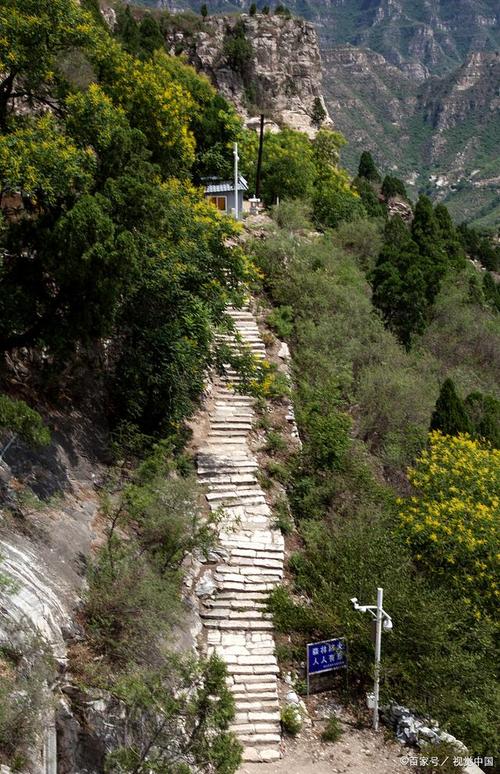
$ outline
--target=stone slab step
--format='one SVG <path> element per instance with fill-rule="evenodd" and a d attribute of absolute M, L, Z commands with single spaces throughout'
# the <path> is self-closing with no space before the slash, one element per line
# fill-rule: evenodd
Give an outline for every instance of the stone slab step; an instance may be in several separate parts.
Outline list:
<path fill-rule="evenodd" d="M 243 748 L 242 756 L 242 760 L 246 762 L 264 763 L 268 763 L 279 760 L 281 757 L 281 753 L 278 747 L 268 747 L 260 748 L 253 746 L 248 746 Z"/>
<path fill-rule="evenodd" d="M 268 691 L 266 692 L 256 693 L 234 692 L 233 697 L 238 706 L 244 707 L 246 705 L 250 706 L 254 709 L 259 708 L 269 708 L 279 709 L 279 703 L 277 693 L 278 692 Z"/>
<path fill-rule="evenodd" d="M 281 735 L 278 733 L 263 733 L 261 734 L 243 734 L 239 735 L 239 741 L 243 744 L 254 744 L 252 745 L 260 744 L 264 744 L 268 745 L 274 743 L 278 744 L 281 740 Z"/>
<path fill-rule="evenodd" d="M 232 629 L 237 630 L 247 629 L 258 630 L 273 630 L 273 622 L 266 620 L 234 620 L 204 619 L 204 625 L 208 628 Z"/>
<path fill-rule="evenodd" d="M 280 724 L 274 723 L 264 723 L 266 722 L 258 723 L 251 723 L 234 723 L 229 726 L 229 730 L 238 735 L 243 734 L 243 735 L 269 733 L 281 733 L 281 728 Z"/>

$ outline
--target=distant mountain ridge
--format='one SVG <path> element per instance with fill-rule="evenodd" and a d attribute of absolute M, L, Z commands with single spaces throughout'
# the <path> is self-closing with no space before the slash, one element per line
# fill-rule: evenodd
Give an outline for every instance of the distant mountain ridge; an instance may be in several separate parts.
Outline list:
<path fill-rule="evenodd" d="M 500 223 L 500 171 L 497 159 L 500 142 L 500 39 L 500 6 L 498 0 L 289 0 L 285 4 L 292 12 L 314 22 L 319 37 L 323 67 L 323 85 L 326 104 L 334 123 L 347 137 L 349 145 L 344 154 L 344 161 L 353 172 L 362 149 L 369 149 L 382 167 L 404 178 L 412 191 L 425 190 L 436 198 L 445 200 L 457 220 L 467 218 L 489 228 Z M 209 13 L 248 12 L 251 0 L 208 0 Z M 160 6 L 170 11 L 200 10 L 199 0 L 143 0 L 142 5 Z M 262 8 L 265 0 L 259 0 L 256 7 Z"/>

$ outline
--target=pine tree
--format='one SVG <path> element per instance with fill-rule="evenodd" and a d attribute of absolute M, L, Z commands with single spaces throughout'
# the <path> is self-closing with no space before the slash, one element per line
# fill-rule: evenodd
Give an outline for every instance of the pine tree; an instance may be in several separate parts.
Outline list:
<path fill-rule="evenodd" d="M 162 49 L 164 45 L 164 41 L 158 21 L 151 15 L 147 14 L 142 20 L 139 26 L 139 41 L 141 58 L 150 58 L 156 49 Z"/>
<path fill-rule="evenodd" d="M 382 183 L 381 191 L 385 199 L 387 200 L 396 196 L 399 196 L 405 199 L 408 198 L 405 186 L 402 180 L 401 180 L 395 176 L 390 175 L 386 175 Z"/>
<path fill-rule="evenodd" d="M 462 270 L 465 266 L 465 253 L 455 226 L 447 208 L 444 204 L 440 203 L 435 208 L 434 213 L 438 226 L 441 242 L 446 255 L 448 265 L 457 271 Z"/>
<path fill-rule="evenodd" d="M 367 151 L 363 151 L 360 158 L 358 170 L 358 177 L 365 178 L 373 182 L 381 182 L 381 177 L 376 167 L 371 153 Z"/>
<path fill-rule="evenodd" d="M 476 438 L 483 439 L 489 442 L 496 448 L 500 448 L 500 402 L 491 396 L 485 395 L 479 392 L 473 392 L 468 395 L 465 401 L 465 406 L 471 422 L 473 426 L 473 433 Z"/>
<path fill-rule="evenodd" d="M 324 108 L 320 98 L 316 96 L 314 100 L 312 113 L 311 116 L 311 122 L 313 126 L 319 128 L 325 119 L 327 114 Z"/>
<path fill-rule="evenodd" d="M 457 394 L 453 381 L 448 377 L 443 383 L 431 418 L 430 429 L 440 431 L 446 435 L 456 435 L 460 433 L 466 433 L 473 434 L 473 427 L 465 407 L 464 403 Z"/>
<path fill-rule="evenodd" d="M 495 282 L 491 273 L 487 271 L 484 275 L 483 280 L 483 291 L 485 299 L 489 303 L 498 311 L 500 311 L 500 285 Z"/>
<path fill-rule="evenodd" d="M 117 24 L 115 33 L 121 42 L 125 50 L 131 54 L 137 54 L 140 46 L 140 40 L 139 27 L 132 14 L 129 6 L 124 6 L 126 7 L 119 10 L 117 16 Z"/>
<path fill-rule="evenodd" d="M 415 215 L 412 223 L 411 232 L 413 240 L 417 243 L 421 258 L 421 264 L 425 275 L 427 287 L 427 299 L 432 305 L 439 290 L 441 281 L 447 269 L 447 262 L 439 225 L 433 210 L 432 203 L 428 197 L 421 195 L 418 200 L 415 209 Z"/>
<path fill-rule="evenodd" d="M 206 19 L 208 15 L 208 8 L 206 3 L 201 4 L 200 13 L 203 19 Z"/>
<path fill-rule="evenodd" d="M 250 6 L 249 11 L 249 15 L 251 16 L 255 16 L 257 12 L 257 7 L 255 2 L 253 2 Z"/>
<path fill-rule="evenodd" d="M 387 325 L 397 336 L 400 342 L 406 349 L 410 349 L 414 335 L 422 333 L 425 329 L 428 304 L 426 296 L 426 280 L 420 264 L 418 248 L 400 217 L 396 216 L 386 224 L 384 238 L 384 244 L 371 278 L 373 290 L 372 302 L 381 311 Z"/>

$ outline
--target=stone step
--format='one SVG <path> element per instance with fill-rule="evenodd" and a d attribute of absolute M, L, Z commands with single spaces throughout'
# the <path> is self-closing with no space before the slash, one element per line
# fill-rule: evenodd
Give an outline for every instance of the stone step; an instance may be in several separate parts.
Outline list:
<path fill-rule="evenodd" d="M 246 735 L 250 734 L 277 733 L 281 733 L 281 725 L 278 723 L 256 722 L 250 722 L 244 723 L 233 723 L 229 725 L 229 730 L 238 735 L 242 734 Z"/>
<path fill-rule="evenodd" d="M 246 762 L 265 763 L 276 761 L 281 758 L 281 753 L 278 747 L 270 747 L 260 748 L 253 746 L 247 746 L 243 748 L 242 756 L 242 760 Z"/>
<path fill-rule="evenodd" d="M 201 609 L 200 614 L 203 619 L 221 619 L 234 621 L 249 620 L 256 621 L 261 620 L 271 620 L 272 615 L 264 610 L 255 609 L 255 608 L 244 610 L 233 609 L 229 608 L 207 607 Z"/>
<path fill-rule="evenodd" d="M 249 609 L 262 610 L 267 607 L 266 603 L 257 600 L 245 599 L 234 600 L 222 599 L 218 598 L 212 599 L 204 600 L 204 605 L 208 608 L 222 608 L 227 609 L 228 607 L 232 610 L 240 610 Z"/>
<path fill-rule="evenodd" d="M 231 689 L 233 693 L 245 692 L 250 694 L 256 692 L 268 693 L 268 692 L 277 690 L 277 681 L 275 676 L 271 675 L 266 675 L 265 677 L 258 675 L 250 675 L 236 674 L 231 677 L 233 682 Z"/>
<path fill-rule="evenodd" d="M 209 628 L 241 630 L 247 629 L 258 630 L 273 629 L 273 622 L 268 620 L 259 620 L 239 619 L 235 620 L 221 619 L 223 620 L 206 618 L 204 616 L 204 625 Z"/>
<path fill-rule="evenodd" d="M 258 693 L 256 692 L 251 693 L 241 692 L 233 692 L 233 696 L 235 703 L 243 708 L 246 706 L 256 709 L 268 707 L 278 709 L 279 707 L 279 703 L 277 691 L 267 691 Z"/>
<path fill-rule="evenodd" d="M 239 741 L 243 744 L 250 744 L 254 745 L 259 744 L 266 744 L 279 743 L 281 740 L 281 735 L 278 733 L 263 733 L 261 734 L 243 734 L 239 735 Z"/>
<path fill-rule="evenodd" d="M 277 583 L 276 581 L 271 582 L 251 583 L 243 581 L 243 575 L 241 581 L 230 581 L 224 578 L 224 591 L 238 591 L 243 592 L 247 590 L 256 591 L 264 591 L 269 593 L 271 591 L 276 587 Z"/>
<path fill-rule="evenodd" d="M 228 484 L 234 484 L 238 485 L 249 484 L 254 484 L 257 480 L 254 474 L 248 473 L 225 473 L 216 472 L 209 475 L 207 474 L 200 475 L 199 478 L 205 479 L 207 483 Z"/>

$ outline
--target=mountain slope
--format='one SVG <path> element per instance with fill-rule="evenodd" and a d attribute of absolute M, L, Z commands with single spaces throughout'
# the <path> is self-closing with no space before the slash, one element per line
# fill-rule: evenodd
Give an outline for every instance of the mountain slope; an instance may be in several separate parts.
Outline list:
<path fill-rule="evenodd" d="M 413 194 L 422 189 L 437 199 L 444 199 L 457 220 L 467 219 L 483 226 L 494 227 L 500 219 L 500 194 L 497 149 L 500 144 L 500 92 L 499 55 L 495 53 L 500 47 L 499 7 L 497 0 L 335 0 L 290 0 L 287 4 L 291 11 L 314 22 L 320 42 L 326 105 L 335 125 L 344 133 L 350 144 L 343 152 L 344 162 L 354 173 L 361 150 L 369 149 L 382 167 L 404 178 Z M 219 12 L 248 11 L 249 0 L 212 0 L 208 5 L 210 15 Z M 162 7 L 170 11 L 200 10 L 198 0 L 161 0 Z M 143 0 L 143 5 L 154 5 L 153 0 Z"/>

